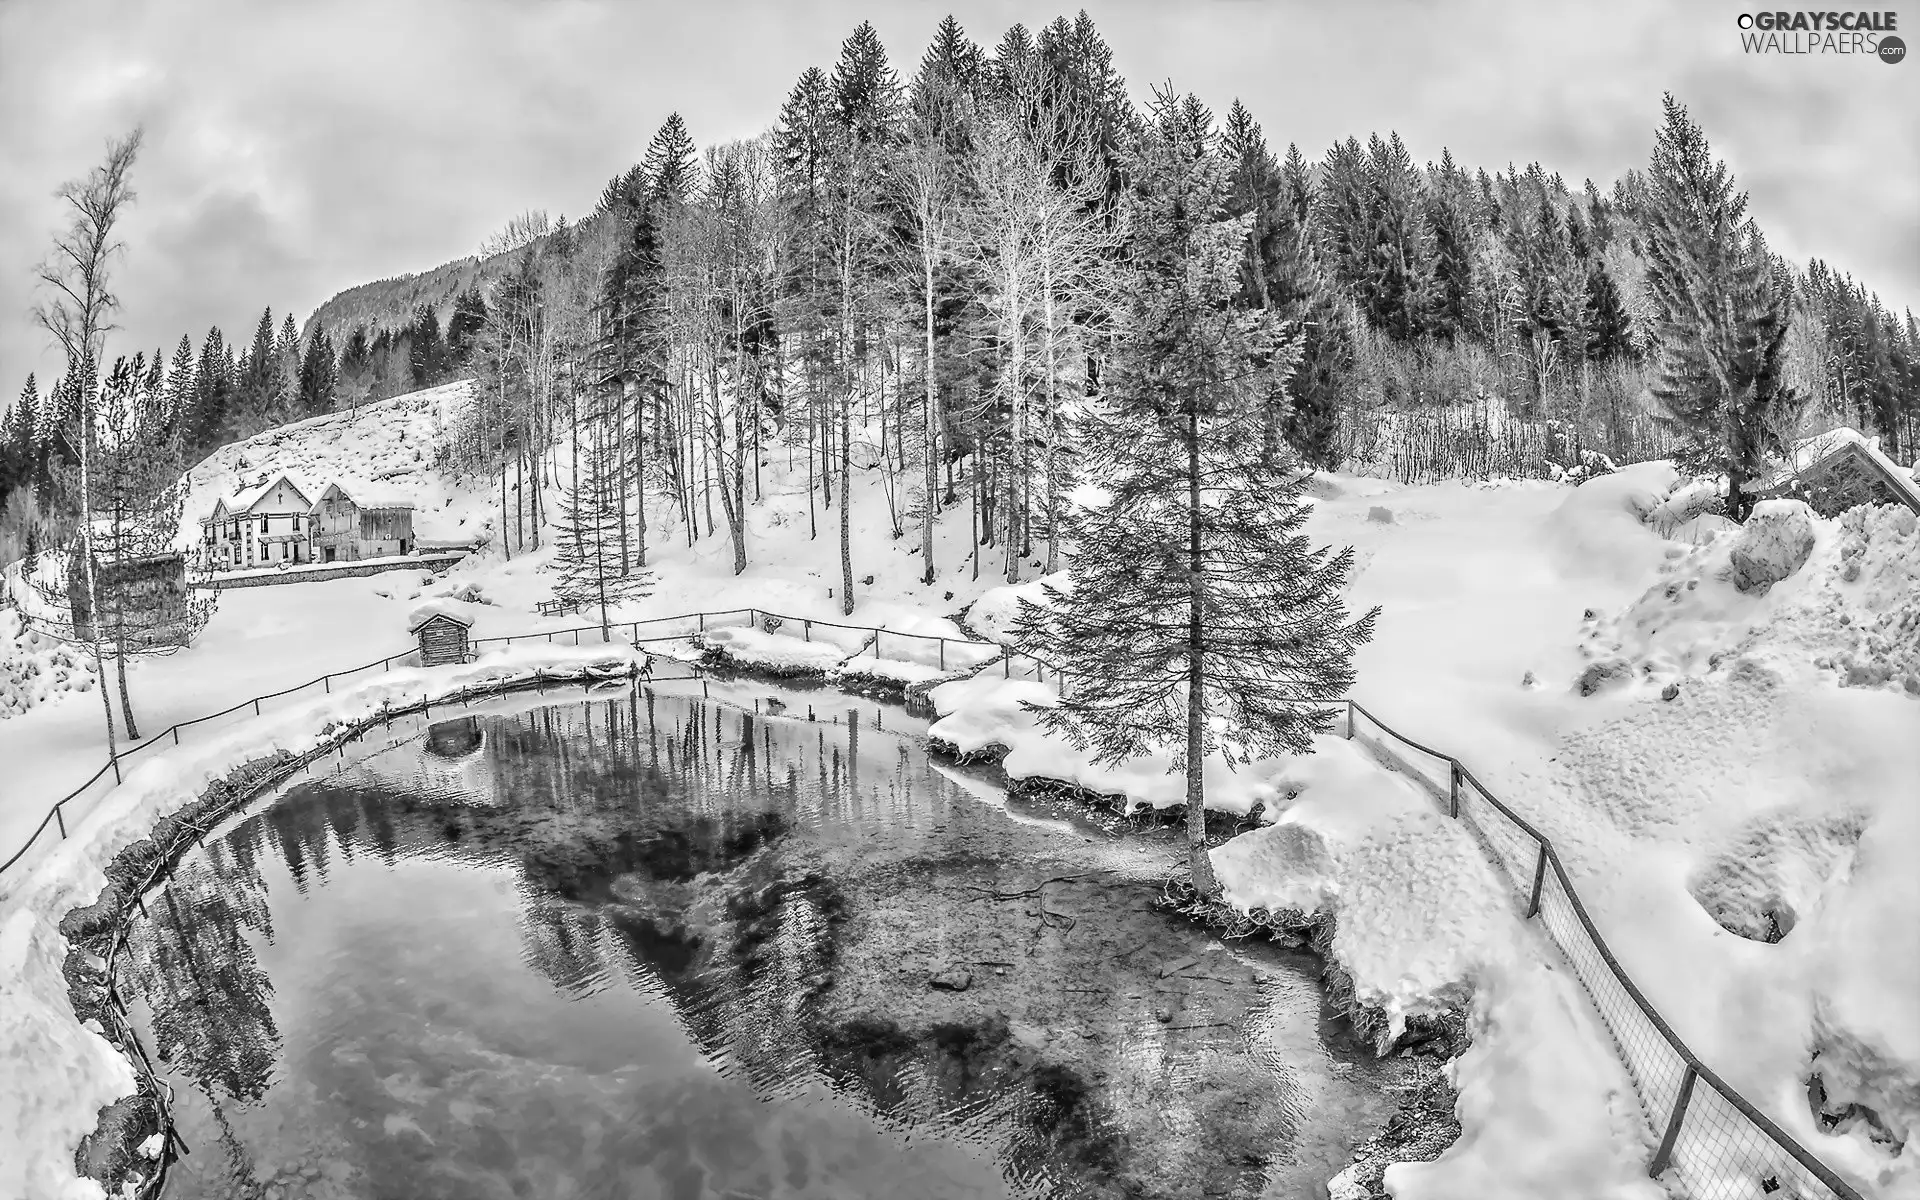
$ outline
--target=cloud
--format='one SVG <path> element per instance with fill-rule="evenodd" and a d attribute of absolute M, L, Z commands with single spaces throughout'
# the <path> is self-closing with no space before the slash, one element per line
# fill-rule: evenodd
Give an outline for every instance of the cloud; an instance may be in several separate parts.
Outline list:
<path fill-rule="evenodd" d="M 809 65 L 827 66 L 856 22 L 871 18 L 904 73 L 915 66 L 941 12 L 918 4 L 749 2 L 667 6 L 576 0 L 329 0 L 185 0 L 162 7 L 126 0 L 0 3 L 0 344 L 0 395 L 10 396 L 27 370 L 54 367 L 44 341 L 26 319 L 32 266 L 60 215 L 51 190 L 95 161 L 106 138 L 144 120 L 148 130 L 119 278 L 126 351 L 203 337 L 209 323 L 245 339 L 264 306 L 303 315 L 339 289 L 465 255 L 512 214 L 532 206 L 577 214 L 591 205 L 605 179 L 637 159 L 667 112 L 679 109 L 703 144 L 750 135 L 770 125 L 796 76 Z M 1337 138 L 1396 128 L 1421 162 L 1450 146 L 1459 162 L 1491 169 L 1538 160 L 1573 183 L 1590 176 L 1603 186 L 1647 157 L 1664 89 L 1688 103 L 1737 172 L 1776 248 L 1798 259 L 1817 254 L 1865 279 L 1894 305 L 1920 304 L 1914 213 L 1920 212 L 1920 150 L 1907 119 L 1920 69 L 1855 60 L 1766 60 L 1740 55 L 1729 3 L 1677 7 L 1658 0 L 1564 9 L 1512 0 L 1383 0 L 1349 7 L 1290 2 L 1167 5 L 1154 0 L 1115 0 L 1090 9 L 1138 97 L 1162 79 L 1198 93 L 1219 112 L 1241 97 L 1279 148 L 1294 140 L 1314 158 Z M 1043 25 L 1054 13 L 996 0 L 955 9 L 974 39 L 991 46 L 1014 20 Z"/>

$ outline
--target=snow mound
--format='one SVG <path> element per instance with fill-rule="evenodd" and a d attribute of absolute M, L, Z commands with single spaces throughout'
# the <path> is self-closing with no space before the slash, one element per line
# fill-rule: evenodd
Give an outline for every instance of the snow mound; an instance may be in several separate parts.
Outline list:
<path fill-rule="evenodd" d="M 1833 673 L 1845 687 L 1891 687 L 1920 697 L 1920 522 L 1906 508 L 1862 505 L 1831 521 L 1817 518 L 1795 500 L 1762 504 L 1745 531 L 1688 550 L 1659 568 L 1667 576 L 1613 617 L 1589 619 L 1580 648 L 1599 670 L 1658 684 L 1727 667 L 1760 682 L 1777 681 L 1808 666 Z M 1791 567 L 1799 559 L 1798 567 L 1764 588 L 1740 586 Z"/>
<path fill-rule="evenodd" d="M 1679 474 L 1669 461 L 1637 463 L 1579 484 L 1546 519 L 1544 533 L 1563 572 L 1615 578 L 1649 574 L 1664 557 L 1669 544 L 1648 521 L 1673 492 Z"/>
<path fill-rule="evenodd" d="M 1285 779 L 1295 794 L 1274 824 L 1235 837 L 1211 853 L 1225 901 L 1236 908 L 1291 908 L 1332 913 L 1337 926 L 1331 952 L 1353 976 L 1357 999 L 1384 1010 L 1395 1033 L 1415 1014 L 1468 1007 L 1473 1045 L 1448 1068 L 1458 1092 L 1461 1137 L 1433 1162 L 1390 1165 L 1384 1183 L 1399 1200 L 1429 1200 L 1469 1196 L 1490 1200 L 1657 1197 L 1662 1192 L 1644 1176 L 1646 1135 L 1632 1087 L 1608 1048 L 1582 991 L 1533 930 L 1522 924 L 1509 889 L 1462 824 L 1442 816 L 1427 794 L 1402 775 L 1390 772 L 1357 743 L 1324 735 L 1315 739 L 1314 753 L 1291 763 Z"/>
<path fill-rule="evenodd" d="M 1793 933 L 1801 919 L 1825 899 L 1831 883 L 1849 867 L 1869 815 L 1856 807 L 1823 813 L 1789 808 L 1768 812 L 1744 824 L 1714 854 L 1697 867 L 1688 886 L 1694 897 L 1722 928 L 1755 941 L 1778 943 Z"/>
<path fill-rule="evenodd" d="M 782 674 L 823 674 L 833 669 L 849 655 L 847 650 L 833 643 L 821 640 L 808 641 L 798 637 L 751 628 L 723 628 L 710 630 L 698 635 L 695 640 L 703 649 L 719 652 L 736 665 Z"/>
<path fill-rule="evenodd" d="M 1020 614 L 1020 601 L 1024 599 L 1045 607 L 1048 603 L 1043 588 L 1050 586 L 1062 592 L 1071 591 L 1069 573 L 1064 570 L 1020 584 L 1006 585 L 985 592 L 967 611 L 967 621 L 980 637 L 1006 645 L 1015 645 L 1014 626 Z"/>
<path fill-rule="evenodd" d="M 58 700 L 74 692 L 91 691 L 96 681 L 92 660 L 83 649 L 58 640 L 36 630 L 25 628 L 18 610 L 0 608 L 0 720 Z"/>
<path fill-rule="evenodd" d="M 1814 541 L 1812 510 L 1803 502 L 1795 500 L 1769 500 L 1757 505 L 1729 548 L 1734 584 L 1742 592 L 1762 592 L 1798 571 L 1812 552 Z"/>

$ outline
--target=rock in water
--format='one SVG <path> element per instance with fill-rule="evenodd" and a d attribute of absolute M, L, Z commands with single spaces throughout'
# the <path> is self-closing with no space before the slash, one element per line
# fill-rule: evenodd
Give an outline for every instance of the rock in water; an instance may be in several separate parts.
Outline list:
<path fill-rule="evenodd" d="M 1772 500 L 1759 503 L 1731 546 L 1732 581 L 1739 591 L 1765 593 L 1774 583 L 1793 575 L 1806 561 L 1815 545 L 1811 511 L 1805 503 L 1797 500 Z"/>
<path fill-rule="evenodd" d="M 929 983 L 932 988 L 955 991 L 966 991 L 971 985 L 971 973 L 965 969 L 953 968 L 930 977 Z"/>

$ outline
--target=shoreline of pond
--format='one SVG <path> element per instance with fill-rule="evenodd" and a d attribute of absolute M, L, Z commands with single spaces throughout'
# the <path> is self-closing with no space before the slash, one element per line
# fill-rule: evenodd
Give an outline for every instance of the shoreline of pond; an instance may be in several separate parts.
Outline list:
<path fill-rule="evenodd" d="M 1231 940 L 1262 933 L 1284 947 L 1304 950 L 1320 961 L 1322 995 L 1378 1057 L 1401 1056 L 1417 1063 L 1399 1104 L 1378 1135 L 1360 1144 L 1354 1159 L 1367 1162 L 1360 1176 L 1367 1194 L 1378 1194 L 1378 1174 L 1388 1162 L 1435 1157 L 1459 1132 L 1452 1120 L 1453 1095 L 1439 1070 L 1437 1054 L 1450 1058 L 1466 1044 L 1463 1018 L 1414 1029 L 1411 1036 L 1381 1041 L 1381 1014 L 1357 1003 L 1331 948 L 1332 920 L 1326 915 L 1268 914 L 1255 921 L 1217 904 L 1197 904 L 1164 886 L 1160 905 Z M 305 756 L 275 753 L 249 761 L 209 787 L 193 805 L 157 822 L 148 837 L 116 855 L 107 886 L 93 904 L 76 908 L 60 921 L 70 945 L 67 964 L 70 997 L 81 1020 L 97 1019 L 107 991 L 92 964 L 101 940 L 132 919 L 139 896 L 127 890 L 145 869 L 149 876 L 181 857 L 213 824 L 252 802 L 314 758 L 326 755 L 379 721 L 371 718 Z M 159 1131 L 155 1099 L 138 1092 L 102 1110 L 98 1126 L 76 1151 L 76 1170 L 111 1188 L 126 1180 L 135 1166 L 135 1148 Z M 1099 797 L 1058 780 L 1008 780 L 992 755 L 962 755 L 933 737 L 924 738 L 931 754 L 976 776 L 985 774 L 1013 800 L 1071 806 L 1093 814 L 1115 815 L 1113 798 Z M 725 675 L 783 685 L 806 682 L 735 667 Z M 487 689 L 488 696 L 532 689 L 530 682 Z M 715 700 L 739 708 L 737 701 Z"/>

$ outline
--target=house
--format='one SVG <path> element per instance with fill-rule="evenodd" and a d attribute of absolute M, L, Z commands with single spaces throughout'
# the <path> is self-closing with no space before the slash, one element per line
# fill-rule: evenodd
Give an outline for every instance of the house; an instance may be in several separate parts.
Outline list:
<path fill-rule="evenodd" d="M 312 559 L 308 538 L 308 519 L 313 503 L 302 488 L 284 473 L 231 497 L 221 498 L 210 516 L 202 520 L 201 554 L 212 567 L 229 569 L 308 562 Z"/>
<path fill-rule="evenodd" d="M 415 548 L 412 524 L 414 502 L 407 496 L 356 484 L 349 488 L 337 482 L 329 485 L 309 512 L 308 533 L 314 562 L 348 561 L 407 554 Z"/>

